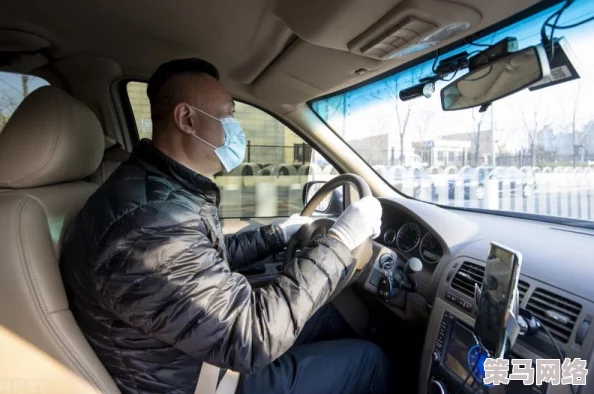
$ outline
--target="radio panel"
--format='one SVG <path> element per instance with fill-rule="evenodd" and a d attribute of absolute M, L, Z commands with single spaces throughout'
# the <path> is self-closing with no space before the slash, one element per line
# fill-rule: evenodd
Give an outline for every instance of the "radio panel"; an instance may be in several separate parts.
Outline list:
<path fill-rule="evenodd" d="M 470 348 L 476 344 L 472 331 L 472 327 L 458 319 L 451 312 L 445 312 L 441 321 L 433 351 L 429 379 L 427 383 L 427 392 L 431 394 L 465 393 L 502 394 L 534 394 L 546 392 L 546 384 L 539 386 L 525 386 L 519 381 L 510 381 L 510 385 L 503 385 L 486 388 L 479 388 L 479 383 L 474 381 L 468 367 L 468 353 Z M 462 389 L 460 387 L 466 379 L 467 386 Z M 512 358 L 523 358 L 518 355 L 514 355 L 512 351 Z"/>

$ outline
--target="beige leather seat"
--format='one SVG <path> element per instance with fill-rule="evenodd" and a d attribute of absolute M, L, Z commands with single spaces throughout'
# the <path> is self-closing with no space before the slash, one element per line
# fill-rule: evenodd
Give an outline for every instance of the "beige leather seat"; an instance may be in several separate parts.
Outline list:
<path fill-rule="evenodd" d="M 13 115 L 0 136 L 0 325 L 17 335 L 90 383 L 85 390 L 82 385 L 71 385 L 67 391 L 60 382 L 48 382 L 44 392 L 74 393 L 79 394 L 86 392 L 119 393 L 115 384 L 88 344 L 76 323 L 69 308 L 58 266 L 58 258 L 65 227 L 98 185 L 82 181 L 97 169 L 102 157 L 104 142 L 101 126 L 92 112 L 82 103 L 56 88 L 43 87 L 29 95 Z M 0 371 L 10 371 L 12 357 L 0 348 Z M 44 379 L 61 379 L 62 374 L 51 374 Z M 29 377 L 33 381 L 37 375 L 32 364 Z M 0 372 L 0 379 L 14 379 L 14 376 L 3 376 Z"/>

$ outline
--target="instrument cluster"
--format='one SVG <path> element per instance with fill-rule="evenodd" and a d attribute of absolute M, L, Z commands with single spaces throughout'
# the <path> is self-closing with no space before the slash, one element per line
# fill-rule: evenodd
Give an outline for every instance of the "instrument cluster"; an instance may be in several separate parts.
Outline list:
<path fill-rule="evenodd" d="M 425 230 L 415 222 L 407 222 L 398 227 L 389 227 L 384 230 L 381 236 L 381 241 L 384 245 L 395 249 L 407 255 L 411 256 L 418 257 L 428 264 L 435 264 L 439 262 L 443 255 L 443 249 L 441 245 L 433 234 Z"/>

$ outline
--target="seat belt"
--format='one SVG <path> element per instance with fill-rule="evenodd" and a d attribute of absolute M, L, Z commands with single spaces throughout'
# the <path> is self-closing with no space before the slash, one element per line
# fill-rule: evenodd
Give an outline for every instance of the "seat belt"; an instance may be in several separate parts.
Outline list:
<path fill-rule="evenodd" d="M 203 362 L 199 374 L 194 394 L 233 394 L 236 392 L 239 382 L 240 374 L 234 371 L 227 370 L 220 383 L 217 388 L 217 386 L 220 370 L 220 368 L 210 364 Z"/>
<path fill-rule="evenodd" d="M 227 370 L 218 387 L 215 394 L 234 394 L 236 391 L 239 383 L 240 377 L 239 373 L 231 370 Z"/>
<path fill-rule="evenodd" d="M 215 394 L 218 381 L 219 374 L 220 368 L 210 364 L 203 362 L 199 372 L 197 383 L 194 394 Z"/>
<path fill-rule="evenodd" d="M 337 296 L 332 301 L 337 310 L 353 330 L 362 338 L 366 338 L 366 330 L 369 319 L 369 312 L 365 306 L 356 295 L 351 288 L 346 288 Z M 220 368 L 210 364 L 203 362 L 199 374 L 194 394 L 235 394 L 239 383 L 240 377 L 239 373 L 228 369 L 217 388 Z"/>

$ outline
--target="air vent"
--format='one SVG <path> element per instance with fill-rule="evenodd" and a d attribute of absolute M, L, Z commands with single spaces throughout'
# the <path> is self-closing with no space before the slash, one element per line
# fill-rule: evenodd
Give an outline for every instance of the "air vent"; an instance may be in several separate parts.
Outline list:
<path fill-rule="evenodd" d="M 451 283 L 451 288 L 452 288 L 474 299 L 474 288 L 476 283 L 480 287 L 482 284 L 484 273 L 484 267 L 470 262 L 464 262 L 454 277 Z"/>
<path fill-rule="evenodd" d="M 452 288 L 465 294 L 474 299 L 474 288 L 475 282 L 481 288 L 485 269 L 485 268 L 479 265 L 468 262 L 464 262 L 462 266 L 452 281 L 451 286 Z M 529 283 L 524 281 L 520 280 L 518 284 L 519 298 L 519 303 L 521 303 L 529 287 Z"/>
<path fill-rule="evenodd" d="M 581 305 L 575 302 L 543 289 L 539 288 L 534 291 L 527 304 L 526 308 L 546 326 L 557 340 L 564 343 L 568 342 L 581 310 Z"/>

